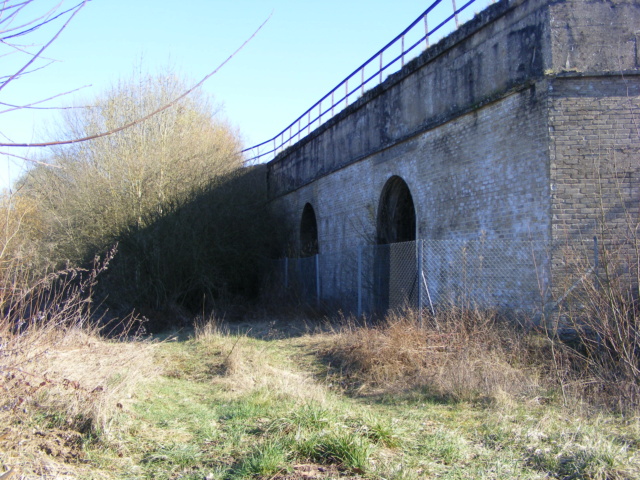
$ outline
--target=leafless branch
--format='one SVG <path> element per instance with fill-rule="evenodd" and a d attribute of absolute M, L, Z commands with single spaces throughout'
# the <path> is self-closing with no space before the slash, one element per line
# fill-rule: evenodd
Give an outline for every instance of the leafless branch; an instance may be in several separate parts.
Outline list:
<path fill-rule="evenodd" d="M 26 35 L 35 31 L 47 24 L 72 11 L 72 10 L 81 8 L 87 2 L 83 2 L 69 9 L 62 12 L 57 15 L 42 22 L 30 28 L 21 31 L 12 35 L 6 36 L 2 38 L 3 41 L 8 39 Z M 61 4 L 61 3 L 56 6 L 54 10 L 49 12 L 49 14 L 53 13 Z M 31 25 L 35 21 L 30 21 L 26 26 Z M 6 31 L 2 33 L 7 33 Z"/>
<path fill-rule="evenodd" d="M 35 45 L 23 45 L 11 43 L 0 40 L 0 43 L 3 44 L 9 48 L 14 50 L 1 55 L 0 57 L 3 57 L 17 53 L 21 53 L 32 56 L 36 55 L 27 49 Z M 53 59 L 40 56 L 41 59 L 51 62 L 57 61 Z"/>
<path fill-rule="evenodd" d="M 4 151 L 0 151 L 0 154 L 19 159 L 31 163 L 45 166 L 50 167 L 58 168 L 62 168 L 61 166 L 49 163 L 18 155 L 9 153 Z"/>
<path fill-rule="evenodd" d="M 7 83 L 12 80 L 18 78 L 20 78 L 24 76 L 45 68 L 51 65 L 55 61 L 50 61 L 50 62 L 46 64 L 28 71 L 21 72 L 23 73 L 18 76 L 14 75 L 8 76 L 10 75 L 0 77 L 0 84 Z M 1 80 L 5 78 L 7 78 L 7 80 Z"/>
<path fill-rule="evenodd" d="M 6 27 L 1 31 L 3 34 L 26 28 L 43 19 L 47 18 L 51 15 L 61 6 L 63 2 L 61 1 L 54 6 L 44 14 L 21 25 L 7 29 Z M 13 21 L 22 9 L 33 2 L 33 0 L 29 0 L 18 4 L 3 8 L 3 11 L 9 9 L 13 8 L 17 8 L 16 10 L 7 16 L 4 20 L 0 20 L 0 25 L 8 21 Z M 48 19 L 47 21 L 42 22 L 42 24 L 47 23 Z M 29 30 L 33 31 L 32 29 Z"/>
<path fill-rule="evenodd" d="M 62 96 L 68 95 L 75 92 L 80 90 L 92 86 L 90 85 L 87 85 L 62 93 L 57 94 L 48 98 L 36 101 L 28 104 L 22 105 L 15 105 L 7 103 L 0 102 L 0 104 L 9 108 L 5 110 L 0 110 L 0 114 L 7 113 L 12 111 L 24 109 L 43 110 L 63 110 L 77 108 L 88 108 L 85 106 L 79 106 L 57 107 L 35 107 L 34 105 L 40 104 Z"/>
<path fill-rule="evenodd" d="M 172 107 L 181 100 L 186 97 L 203 84 L 223 67 L 236 55 L 252 40 L 268 21 L 272 17 L 270 16 L 256 29 L 250 37 L 246 40 L 226 59 L 221 64 L 192 87 L 167 104 L 140 118 L 116 128 L 100 133 L 80 138 L 66 140 L 35 143 L 0 143 L 0 147 L 43 147 L 72 144 L 91 140 L 111 135 L 143 122 L 159 113 Z M 54 39 L 42 48 L 46 48 Z"/>
<path fill-rule="evenodd" d="M 6 81 L 0 86 L 0 91 L 4 88 L 13 80 L 19 76 L 39 57 L 59 36 L 62 32 L 68 25 L 75 16 L 86 4 L 88 0 L 84 0 L 79 6 L 74 7 L 75 9 L 73 12 L 62 26 L 50 40 L 21 68 L 15 73 Z"/>
<path fill-rule="evenodd" d="M 4 23 L 13 21 L 22 9 L 23 9 L 33 0 L 28 0 L 30 1 L 23 2 L 15 5 L 11 5 L 7 7 L 3 7 L 0 13 L 4 14 L 4 13 L 9 10 L 16 9 L 10 13 L 2 20 L 0 21 L 0 25 Z M 3 34 L 6 30 L 3 30 Z"/>

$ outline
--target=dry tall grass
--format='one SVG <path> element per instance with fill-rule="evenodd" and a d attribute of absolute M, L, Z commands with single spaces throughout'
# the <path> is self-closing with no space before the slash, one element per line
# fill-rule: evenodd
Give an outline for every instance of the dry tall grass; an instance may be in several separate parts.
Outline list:
<path fill-rule="evenodd" d="M 334 345 L 325 347 L 324 353 L 331 361 L 333 367 L 349 377 L 360 390 L 385 391 L 426 386 L 433 394 L 457 400 L 502 398 L 505 392 L 517 396 L 528 394 L 539 387 L 536 359 L 529 348 L 529 340 L 520 329 L 501 319 L 497 313 L 477 310 L 465 310 L 453 307 L 434 316 L 421 319 L 416 311 L 408 310 L 389 314 L 384 320 L 373 325 L 356 326 L 353 322 L 339 331 Z"/>
<path fill-rule="evenodd" d="M 638 228 L 634 226 L 633 235 L 610 240 L 599 246 L 599 263 L 591 265 L 584 261 L 584 255 L 576 248 L 568 248 L 563 252 L 566 268 L 581 272 L 578 282 L 572 285 L 570 292 L 547 322 L 547 334 L 552 338 L 567 336 L 566 331 L 570 332 L 572 368 L 574 380 L 570 383 L 574 391 L 577 386 L 593 397 L 597 397 L 610 406 L 622 411 L 640 407 L 640 293 L 640 240 L 637 236 Z"/>
<path fill-rule="evenodd" d="M 322 353 L 335 371 L 348 378 L 351 386 L 363 393 L 387 393 L 416 388 L 426 388 L 432 395 L 459 401 L 487 400 L 501 402 L 524 399 L 544 402 L 547 396 L 561 396 L 565 404 L 576 405 L 582 402 L 623 412 L 637 412 L 639 392 L 638 357 L 640 350 L 637 340 L 638 323 L 636 310 L 630 306 L 631 297 L 609 301 L 606 287 L 601 286 L 590 292 L 590 305 L 581 305 L 580 310 L 563 309 L 565 326 L 568 321 L 573 329 L 572 341 L 557 335 L 557 331 L 543 328 L 528 328 L 502 317 L 495 312 L 452 307 L 421 319 L 416 311 L 409 310 L 389 314 L 383 321 L 370 325 L 357 325 L 352 320 L 337 330 L 335 341 L 324 345 Z"/>
<path fill-rule="evenodd" d="M 0 450 L 0 466 L 10 466 L 24 478 L 61 478 L 72 473 L 75 468 L 68 463 L 81 465 L 84 458 L 81 441 L 88 436 L 108 436 L 114 419 L 144 379 L 152 377 L 154 370 L 149 353 L 150 344 L 124 341 L 134 323 L 132 318 L 119 324 L 120 338 L 105 339 L 102 335 L 106 327 L 100 327 L 93 310 L 92 295 L 98 274 L 106 268 L 110 256 L 91 270 L 72 269 L 51 274 L 31 284 L 18 277 L 20 271 L 3 270 L 5 286 L 0 295 Z M 13 281 L 12 288 L 6 288 Z"/>

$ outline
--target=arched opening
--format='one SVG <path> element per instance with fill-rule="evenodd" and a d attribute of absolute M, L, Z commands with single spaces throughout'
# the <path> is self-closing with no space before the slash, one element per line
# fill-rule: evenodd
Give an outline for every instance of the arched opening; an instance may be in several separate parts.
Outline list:
<path fill-rule="evenodd" d="M 416 238 L 416 220 L 414 204 L 410 191 L 405 181 L 401 178 L 397 176 L 393 176 L 387 182 L 384 187 L 382 192 L 378 209 L 377 224 L 377 243 L 381 245 L 402 242 L 414 241 Z"/>
<path fill-rule="evenodd" d="M 319 253 L 318 236 L 316 217 L 313 207 L 308 203 L 306 203 L 303 210 L 300 226 L 300 253 L 302 257 L 306 257 L 315 255 Z"/>
<path fill-rule="evenodd" d="M 397 176 L 392 176 L 383 187 L 378 208 L 377 223 L 377 247 L 374 262 L 374 291 L 376 302 L 376 307 L 379 312 L 384 312 L 391 308 L 395 308 L 415 304 L 418 284 L 415 267 L 417 258 L 415 245 L 402 243 L 416 241 L 416 218 L 414 205 L 411 193 L 405 181 Z"/>

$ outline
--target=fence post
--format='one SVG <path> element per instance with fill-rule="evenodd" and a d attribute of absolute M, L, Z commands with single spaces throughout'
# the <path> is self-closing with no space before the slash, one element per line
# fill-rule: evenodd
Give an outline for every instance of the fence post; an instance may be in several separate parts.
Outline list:
<path fill-rule="evenodd" d="M 285 269 L 284 276 L 284 283 L 285 289 L 288 289 L 288 274 L 289 270 L 288 265 L 289 258 L 288 257 L 284 257 L 284 271 Z"/>
<path fill-rule="evenodd" d="M 357 314 L 359 318 L 362 314 L 362 258 L 363 246 L 358 247 L 358 272 L 357 283 L 358 295 Z"/>
<path fill-rule="evenodd" d="M 315 254 L 315 260 L 316 282 L 316 291 L 317 307 L 321 306 L 320 305 L 320 282 L 319 261 L 319 254 Z"/>
<path fill-rule="evenodd" d="M 419 320 L 421 329 L 423 325 L 423 316 L 422 312 L 423 306 L 423 293 L 422 295 L 423 285 L 422 281 L 423 277 L 423 270 L 424 248 L 424 240 L 419 240 L 418 269 L 418 298 Z"/>

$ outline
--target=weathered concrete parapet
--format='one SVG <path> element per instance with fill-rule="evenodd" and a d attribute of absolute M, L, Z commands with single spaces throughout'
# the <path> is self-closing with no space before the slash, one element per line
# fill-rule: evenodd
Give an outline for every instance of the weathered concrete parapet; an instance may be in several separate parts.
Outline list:
<path fill-rule="evenodd" d="M 542 77 L 545 71 L 552 67 L 547 2 L 537 0 L 499 2 L 429 49 L 379 86 L 368 92 L 358 101 L 306 138 L 281 154 L 269 165 L 270 195 L 276 197 L 427 129 L 432 128 L 495 98 L 532 79 Z"/>
<path fill-rule="evenodd" d="M 270 196 L 277 197 L 347 165 L 497 99 L 537 79 L 566 71 L 590 73 L 607 73 L 636 70 L 640 64 L 636 26 L 640 24 L 640 13 L 637 2 L 630 0 L 568 0 L 560 1 L 538 0 L 503 0 L 485 10 L 461 28 L 432 47 L 378 87 L 368 92 L 358 101 L 304 139 L 278 156 L 268 167 Z"/>
<path fill-rule="evenodd" d="M 587 73 L 610 73 L 617 74 L 627 71 L 636 71 L 640 66 L 639 48 L 640 24 L 640 9 L 637 0 L 556 0 L 549 3 L 547 8 L 550 33 L 551 57 L 552 61 L 549 67 L 554 73 L 568 71 Z"/>

